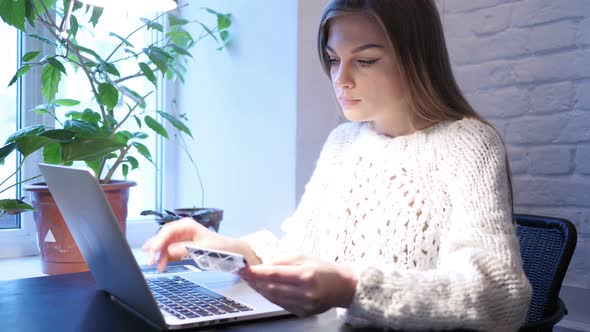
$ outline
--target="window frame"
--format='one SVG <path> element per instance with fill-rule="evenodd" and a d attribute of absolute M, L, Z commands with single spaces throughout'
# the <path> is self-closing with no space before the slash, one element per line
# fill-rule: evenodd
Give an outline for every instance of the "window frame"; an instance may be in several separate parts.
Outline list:
<path fill-rule="evenodd" d="M 33 212 L 26 212 L 17 216 L 17 224 L 21 227 L 0 230 L 0 259 L 36 255 L 40 253 L 37 239 L 37 235 Z M 176 182 L 173 171 L 178 149 L 172 138 L 165 141 L 162 137 L 157 137 L 155 156 L 154 160 L 158 171 L 155 172 L 155 209 L 161 210 L 163 206 L 173 205 L 176 197 L 174 191 L 170 190 Z M 41 88 L 40 83 L 41 68 L 35 68 L 17 81 L 17 108 L 19 124 L 19 128 L 39 124 L 50 126 L 55 125 L 49 117 L 25 111 L 32 109 L 36 106 L 45 102 L 40 92 Z M 155 234 L 159 226 L 153 219 L 135 220 L 128 219 L 126 236 L 129 244 L 132 248 L 140 247 L 147 239 Z M 17 57 L 19 61 L 19 68 L 21 56 L 31 50 L 40 50 L 45 54 L 53 52 L 51 47 L 37 39 L 28 37 L 25 33 L 17 30 Z M 160 75 L 155 106 L 159 109 L 171 109 L 173 105 L 174 94 L 176 83 L 165 80 Z M 27 178 L 38 174 L 37 164 L 42 162 L 42 154 L 38 152 L 29 156 L 21 171 L 21 178 Z M 29 33 L 34 31 L 33 27 L 28 27 Z M 152 38 L 158 38 L 154 31 Z M 26 192 L 18 191 L 23 195 L 27 196 Z M 161 24 L 166 27 L 161 17 Z M 169 126 L 168 122 L 162 124 Z"/>
<path fill-rule="evenodd" d="M 26 212 L 17 216 L 17 223 L 19 227 L 0 231 L 0 240 L 3 245 L 0 251 L 0 258 L 4 258 L 35 255 L 40 253 L 37 242 L 36 227 L 32 212 Z M 33 107 L 44 102 L 40 93 L 40 80 L 41 70 L 36 68 L 17 80 L 17 120 L 19 128 L 37 124 L 50 124 L 49 120 L 42 116 L 25 110 L 35 108 Z M 17 68 L 20 66 L 20 58 L 30 50 L 52 51 L 47 45 L 36 39 L 27 37 L 22 31 L 17 30 L 17 58 L 19 62 Z M 29 156 L 21 171 L 20 179 L 26 178 L 34 175 L 37 171 L 33 166 L 42 161 L 42 156 L 38 153 Z M 17 193 L 21 195 L 25 194 L 22 190 L 22 186 L 18 185 Z"/>

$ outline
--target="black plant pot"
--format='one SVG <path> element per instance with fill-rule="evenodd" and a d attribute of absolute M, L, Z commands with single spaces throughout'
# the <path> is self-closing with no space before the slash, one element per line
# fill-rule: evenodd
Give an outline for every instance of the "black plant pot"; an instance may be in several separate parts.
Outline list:
<path fill-rule="evenodd" d="M 217 232 L 219 231 L 220 223 L 223 218 L 223 209 L 205 208 L 181 208 L 179 209 L 174 209 L 173 212 L 179 216 L 184 217 L 188 217 L 193 219 L 198 222 L 202 225 Z M 205 217 L 202 213 L 203 210 L 210 210 L 211 212 L 206 214 Z"/>

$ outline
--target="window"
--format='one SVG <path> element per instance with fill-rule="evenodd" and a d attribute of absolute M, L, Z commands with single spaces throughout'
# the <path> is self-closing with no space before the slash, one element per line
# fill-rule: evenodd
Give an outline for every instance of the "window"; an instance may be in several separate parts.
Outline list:
<path fill-rule="evenodd" d="M 97 26 L 90 31 L 86 30 L 79 30 L 77 37 L 78 42 L 85 47 L 103 51 L 98 53 L 105 58 L 121 41 L 110 35 L 110 31 L 124 37 L 142 25 L 138 17 L 129 15 L 125 11 L 114 10 L 107 8 L 103 13 Z M 134 155 L 140 164 L 139 169 L 129 173 L 127 180 L 136 182 L 137 186 L 131 188 L 130 194 L 131 198 L 128 205 L 128 221 L 145 219 L 139 215 L 142 210 L 148 210 L 158 209 L 157 203 L 159 198 L 155 188 L 156 181 L 156 167 L 142 156 Z M 61 79 L 58 98 L 67 98 L 80 100 L 84 103 L 93 99 L 87 79 L 82 71 L 75 72 L 69 69 L 67 79 Z M 142 29 L 132 36 L 129 42 L 137 47 L 151 43 L 152 38 L 158 38 L 157 31 L 154 36 L 151 31 Z M 154 89 L 153 85 L 144 79 L 132 79 L 127 81 L 127 86 L 142 95 Z M 116 64 L 122 78 L 137 73 L 137 64 L 127 61 L 123 61 Z M 143 129 L 151 136 L 141 142 L 152 151 L 156 151 L 156 136 L 144 127 Z M 153 94 L 146 99 L 147 111 L 155 111 L 157 106 L 157 94 Z M 134 121 L 127 121 L 123 127 L 133 132 L 138 130 Z M 116 59 L 127 56 L 123 47 L 112 58 Z M 120 169 L 113 179 L 123 179 Z M 65 120 L 65 111 L 57 116 Z M 91 12 L 88 12 L 85 18 L 85 22 L 90 18 Z"/>
<path fill-rule="evenodd" d="M 0 34 L 3 38 L 2 60 L 0 66 L 0 138 L 2 145 L 7 137 L 18 128 L 42 123 L 48 126 L 55 124 L 47 117 L 28 112 L 36 106 L 45 102 L 40 93 L 39 76 L 34 76 L 33 71 L 23 77 L 21 83 L 5 88 L 18 68 L 20 56 L 28 50 L 46 49 L 47 45 L 34 38 L 28 38 L 14 28 L 0 22 Z M 129 173 L 128 180 L 136 181 L 138 185 L 131 189 L 131 197 L 129 201 L 128 225 L 127 230 L 129 241 L 132 246 L 140 245 L 146 237 L 155 233 L 156 223 L 150 220 L 141 222 L 140 211 L 146 209 L 160 209 L 162 200 L 161 182 L 163 167 L 162 157 L 164 145 L 161 139 L 150 134 L 150 138 L 143 142 L 156 155 L 152 156 L 156 166 L 141 157 L 136 157 L 140 163 L 140 169 Z M 20 216 L 5 216 L 0 219 L 0 258 L 33 255 L 38 253 L 33 213 L 25 213 Z M 78 39 L 84 45 L 99 48 L 104 45 L 116 43 L 117 39 L 109 36 L 109 30 L 125 36 L 141 24 L 138 17 L 134 17 L 112 10 L 105 10 L 96 29 L 87 32 L 85 37 L 79 34 Z M 69 69 L 67 79 L 63 79 L 58 98 L 77 95 L 76 99 L 83 101 L 90 99 L 91 95 L 84 85 L 85 81 L 81 74 Z M 148 43 L 152 40 L 159 40 L 163 36 L 151 31 L 136 33 L 130 42 L 137 46 Z M 16 157 L 12 154 L 0 168 L 1 182 L 16 170 Z M 35 157 L 31 156 L 23 168 L 24 176 L 33 176 L 39 174 L 36 163 L 42 161 L 40 156 Z M 145 101 L 152 107 L 148 110 L 163 109 L 163 91 L 158 91 Z M 140 86 L 145 83 L 142 79 L 135 82 L 130 81 L 130 87 L 140 93 L 154 86 Z M 14 187 L 1 194 L 0 198 L 19 197 L 18 187 Z M 123 66 L 118 69 L 124 77 L 131 69 Z M 4 188 L 16 182 L 14 178 L 0 187 Z M 113 177 L 121 179 L 122 175 Z"/>
<path fill-rule="evenodd" d="M 9 135 L 17 129 L 18 116 L 17 103 L 17 85 L 7 86 L 13 76 L 18 68 L 17 55 L 17 38 L 18 34 L 16 29 L 0 21 L 0 35 L 3 36 L 3 61 L 0 61 L 0 144 L 1 147 Z M 0 182 L 2 182 L 15 172 L 16 168 L 16 156 L 13 154 L 6 159 L 4 165 L 0 165 Z M 17 187 L 8 188 L 16 183 L 16 176 L 14 176 L 0 186 L 0 191 L 8 189 L 0 194 L 0 199 L 11 198 L 18 197 Z M 0 229 L 15 228 L 19 227 L 19 217 L 9 215 L 5 215 L 0 218 Z"/>

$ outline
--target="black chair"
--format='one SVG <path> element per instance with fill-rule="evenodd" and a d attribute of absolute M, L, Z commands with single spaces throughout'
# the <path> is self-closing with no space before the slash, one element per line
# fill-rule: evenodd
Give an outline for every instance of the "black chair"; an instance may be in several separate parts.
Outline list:
<path fill-rule="evenodd" d="M 518 331 L 552 331 L 554 325 L 558 323 L 567 313 L 564 303 L 559 297 L 561 286 L 575 248 L 577 240 L 577 233 L 573 224 L 566 219 L 522 214 L 515 214 L 514 218 L 517 225 L 517 233 L 519 237 L 521 254 L 523 260 L 524 270 L 533 288 L 533 293 L 525 325 Z"/>

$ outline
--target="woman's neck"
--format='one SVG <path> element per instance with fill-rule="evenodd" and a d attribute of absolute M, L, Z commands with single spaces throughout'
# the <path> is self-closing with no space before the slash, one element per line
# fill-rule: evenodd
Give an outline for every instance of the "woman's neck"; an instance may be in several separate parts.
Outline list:
<path fill-rule="evenodd" d="M 370 122 L 371 128 L 380 134 L 390 137 L 394 137 L 410 135 L 418 131 L 426 128 L 434 124 L 433 122 L 420 118 L 414 114 L 404 114 L 398 113 L 387 117 L 387 119 L 381 119 Z"/>

